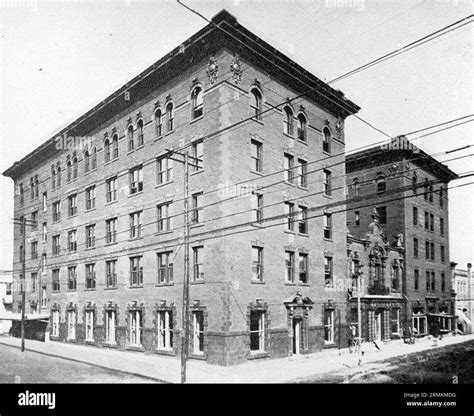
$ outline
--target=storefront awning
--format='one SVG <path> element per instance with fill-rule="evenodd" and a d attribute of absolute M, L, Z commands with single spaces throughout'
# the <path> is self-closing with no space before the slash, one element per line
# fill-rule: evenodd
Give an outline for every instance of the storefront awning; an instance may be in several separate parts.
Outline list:
<path fill-rule="evenodd" d="M 50 316 L 49 314 L 25 314 L 25 318 L 24 316 L 25 321 L 42 320 L 49 320 Z M 0 315 L 0 320 L 21 321 L 22 317 L 21 318 L 22 313 L 5 313 Z"/>

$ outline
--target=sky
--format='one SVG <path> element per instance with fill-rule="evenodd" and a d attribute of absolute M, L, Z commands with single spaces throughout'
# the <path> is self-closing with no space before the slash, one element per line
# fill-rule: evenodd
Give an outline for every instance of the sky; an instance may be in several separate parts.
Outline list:
<path fill-rule="evenodd" d="M 2 172 L 31 151 L 203 27 L 207 23 L 172 0 L 82 1 L 5 0 L 0 3 L 0 168 Z M 473 13 L 470 0 L 227 0 L 182 0 L 209 19 L 225 7 L 240 23 L 327 83 L 336 77 Z M 332 85 L 361 107 L 358 115 L 392 137 L 473 113 L 473 23 L 422 46 Z M 474 260 L 474 185 L 450 190 L 450 259 L 463 267 Z M 11 270 L 13 243 L 13 184 L 12 179 L 0 177 L 0 270 Z M 473 144 L 473 122 L 414 141 L 416 145 L 431 154 Z M 383 140 L 385 136 L 351 116 L 346 122 L 347 151 Z M 446 163 L 456 174 L 474 170 L 474 157 Z M 450 183 L 454 186 L 474 180 L 472 178 Z M 469 149 L 455 155 L 467 155 L 473 152 Z M 438 156 L 441 162 L 449 156 Z"/>

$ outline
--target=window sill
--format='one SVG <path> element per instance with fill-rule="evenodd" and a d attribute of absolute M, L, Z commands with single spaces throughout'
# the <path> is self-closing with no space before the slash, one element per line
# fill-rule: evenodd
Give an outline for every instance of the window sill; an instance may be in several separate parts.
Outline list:
<path fill-rule="evenodd" d="M 68 294 L 69 293 L 72 293 L 77 292 L 77 289 L 67 289 Z"/>
<path fill-rule="evenodd" d="M 104 287 L 104 290 L 109 291 L 113 290 L 117 290 L 119 288 L 116 286 L 114 287 Z"/>
<path fill-rule="evenodd" d="M 324 237 L 324 241 L 332 243 L 333 241 L 333 239 L 332 238 L 328 238 Z"/>
<path fill-rule="evenodd" d="M 258 119 L 255 116 L 251 118 L 251 120 L 263 126 L 265 125 L 264 122 Z"/>
<path fill-rule="evenodd" d="M 262 351 L 264 352 L 259 351 L 257 352 L 253 352 L 251 351 L 247 358 L 249 360 L 259 359 L 268 358 L 272 355 L 268 352 Z"/>
<path fill-rule="evenodd" d="M 298 236 L 305 237 L 309 237 L 309 234 L 305 233 L 298 233 Z"/>
<path fill-rule="evenodd" d="M 114 242 L 109 242 L 107 243 L 106 241 L 105 245 L 108 246 L 112 246 L 118 244 L 117 241 L 112 241 Z"/>
<path fill-rule="evenodd" d="M 323 197 L 330 199 L 333 199 L 333 196 L 329 194 L 323 194 Z"/>
<path fill-rule="evenodd" d="M 130 351 L 145 352 L 145 348 L 142 346 L 136 346 L 130 345 L 125 348 L 125 349 Z"/>
<path fill-rule="evenodd" d="M 111 201 L 105 203 L 105 206 L 111 205 L 118 202 L 116 198 L 115 200 Z"/>
<path fill-rule="evenodd" d="M 265 285 L 265 282 L 263 281 L 252 279 L 251 282 L 251 284 L 261 285 Z"/>
<path fill-rule="evenodd" d="M 118 349 L 119 347 L 117 343 L 115 342 L 113 343 L 105 342 L 101 345 L 103 345 L 103 347 L 110 348 Z"/>
<path fill-rule="evenodd" d="M 129 285 L 128 288 L 131 289 L 142 289 L 145 287 L 142 285 Z"/>
<path fill-rule="evenodd" d="M 73 218 L 77 216 L 77 213 L 70 215 L 68 215 L 68 218 Z"/>
<path fill-rule="evenodd" d="M 195 281 L 191 281 L 190 284 L 193 285 L 198 285 L 203 284 L 206 282 L 203 280 L 199 280 Z"/>
<path fill-rule="evenodd" d="M 256 221 L 250 224 L 250 225 L 254 227 L 260 228 L 264 228 L 265 226 L 263 222 L 264 221 L 260 221 L 258 222 Z"/>
<path fill-rule="evenodd" d="M 173 180 L 169 180 L 171 181 L 161 183 L 156 185 L 155 188 L 160 188 L 166 185 L 174 183 L 173 182 Z"/>
<path fill-rule="evenodd" d="M 292 282 L 285 282 L 285 284 L 283 285 L 288 286 L 296 286 L 296 283 Z"/>
<path fill-rule="evenodd" d="M 86 209 L 85 211 L 86 213 L 91 212 L 96 210 L 96 207 L 92 207 L 94 208 Z"/>
<path fill-rule="evenodd" d="M 165 133 L 164 137 L 165 137 L 174 133 L 175 132 L 174 128 L 173 130 L 169 131 L 166 133 Z"/>
<path fill-rule="evenodd" d="M 176 353 L 172 348 L 168 349 L 162 349 L 156 348 L 154 351 L 154 353 L 161 355 L 172 356 L 176 356 Z"/>
<path fill-rule="evenodd" d="M 306 140 L 302 140 L 298 138 L 297 137 L 297 142 L 304 145 L 308 146 L 308 141 Z"/>
<path fill-rule="evenodd" d="M 288 234 L 296 235 L 296 232 L 292 230 L 285 229 L 284 232 Z"/>
<path fill-rule="evenodd" d="M 130 238 L 126 241 L 132 242 L 133 241 L 142 240 L 143 238 L 144 237 L 141 236 L 137 237 Z"/>
<path fill-rule="evenodd" d="M 160 231 L 154 234 L 157 236 L 160 236 L 164 235 L 171 234 L 175 231 L 173 230 L 169 230 L 165 231 Z"/>
<path fill-rule="evenodd" d="M 142 144 L 135 149 L 136 151 L 139 150 L 143 149 L 145 146 L 146 145 Z"/>
<path fill-rule="evenodd" d="M 128 198 L 131 198 L 144 193 L 144 190 L 139 191 L 134 193 L 130 193 L 128 196 Z"/>
<path fill-rule="evenodd" d="M 86 251 L 94 250 L 96 247 L 94 246 L 90 246 L 92 247 L 86 247 L 85 250 Z"/>
<path fill-rule="evenodd" d="M 288 138 L 295 140 L 295 137 L 285 132 L 283 132 L 283 135 Z"/>
<path fill-rule="evenodd" d="M 197 352 L 193 352 L 189 354 L 189 358 L 191 358 L 201 360 L 206 360 L 207 358 L 204 352 L 196 353 Z"/>
<path fill-rule="evenodd" d="M 201 115 L 200 116 L 193 119 L 188 123 L 191 124 L 192 124 L 202 119 L 203 119 L 203 117 L 205 116 Z"/>
<path fill-rule="evenodd" d="M 190 173 L 190 177 L 191 176 L 197 175 L 203 172 L 205 170 L 202 168 L 199 169 Z"/>
<path fill-rule="evenodd" d="M 254 170 L 251 169 L 250 172 L 251 173 L 261 176 L 263 176 L 265 175 L 261 172 Z"/>
<path fill-rule="evenodd" d="M 297 188 L 302 190 L 307 191 L 310 189 L 306 186 L 297 185 Z"/>
<path fill-rule="evenodd" d="M 87 292 L 92 292 L 96 291 L 96 288 L 85 288 L 84 291 Z"/>
<path fill-rule="evenodd" d="M 157 287 L 167 287 L 174 286 L 174 283 L 172 282 L 168 282 L 170 283 L 158 283 L 154 286 Z"/>
<path fill-rule="evenodd" d="M 329 151 L 322 150 L 322 152 L 324 155 L 331 156 L 331 152 Z"/>
<path fill-rule="evenodd" d="M 157 141 L 163 139 L 163 137 L 165 136 L 161 135 L 156 137 L 152 140 Z"/>
<path fill-rule="evenodd" d="M 196 228 L 203 227 L 204 225 L 204 223 L 198 223 L 200 222 L 192 224 L 189 226 L 192 228 Z"/>

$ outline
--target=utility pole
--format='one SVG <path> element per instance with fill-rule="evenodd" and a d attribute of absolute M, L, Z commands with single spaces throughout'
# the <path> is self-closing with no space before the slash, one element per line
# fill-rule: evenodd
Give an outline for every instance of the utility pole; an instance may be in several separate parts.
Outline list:
<path fill-rule="evenodd" d="M 181 383 L 186 383 L 186 364 L 189 351 L 189 273 L 189 230 L 190 226 L 189 221 L 189 156 L 187 150 L 184 154 L 184 273 L 183 296 L 183 306 L 182 310 L 183 318 L 183 329 L 184 333 L 182 338 L 181 361 Z"/>
<path fill-rule="evenodd" d="M 359 269 L 357 279 L 357 286 L 358 292 L 357 299 L 357 303 L 358 325 L 358 345 L 359 357 L 361 353 L 362 333 L 362 327 L 361 306 L 361 293 L 362 289 L 361 284 L 361 273 Z"/>
<path fill-rule="evenodd" d="M 22 301 L 21 320 L 21 352 L 24 352 L 25 348 L 25 319 L 26 297 L 25 291 L 26 277 L 26 220 L 24 216 L 21 220 L 22 240 L 22 267 L 21 290 Z"/>

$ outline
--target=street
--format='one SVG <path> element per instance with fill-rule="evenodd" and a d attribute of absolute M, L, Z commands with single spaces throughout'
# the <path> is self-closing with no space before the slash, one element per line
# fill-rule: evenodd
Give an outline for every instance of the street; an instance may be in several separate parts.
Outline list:
<path fill-rule="evenodd" d="M 428 350 L 379 361 L 359 367 L 298 379 L 296 383 L 375 383 L 418 384 L 474 384 L 474 340 L 460 344 L 451 345 L 434 350 Z"/>
<path fill-rule="evenodd" d="M 2 345 L 0 345 L 0 355 L 2 358 L 0 362 L 0 383 L 4 384 L 7 383 L 154 383 L 158 382 L 145 377 L 141 377 L 106 369 L 91 365 L 76 362 L 65 359 L 47 356 L 34 352 L 28 350 L 22 353 L 18 348 Z"/>

